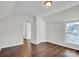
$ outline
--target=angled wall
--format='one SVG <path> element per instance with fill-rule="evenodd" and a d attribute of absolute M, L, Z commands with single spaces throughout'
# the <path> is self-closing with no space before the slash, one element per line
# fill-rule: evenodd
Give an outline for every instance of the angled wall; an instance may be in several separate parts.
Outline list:
<path fill-rule="evenodd" d="M 70 43 L 66 43 L 65 40 L 65 24 L 68 22 L 79 21 L 79 4 L 75 6 L 73 6 L 73 7 L 66 10 L 64 10 L 55 14 L 51 15 L 47 17 L 46 16 L 47 24 L 47 38 L 49 42 L 57 44 L 63 46 L 68 47 L 74 49 L 79 50 L 79 45 L 74 44 Z"/>
<path fill-rule="evenodd" d="M 37 17 L 39 16 L 33 18 L 32 29 L 32 43 L 37 44 L 41 43 L 42 42 L 46 42 L 47 41 L 46 36 L 46 24 L 43 18 L 41 17 Z"/>
<path fill-rule="evenodd" d="M 0 42 L 0 48 L 4 48 L 18 45 L 23 44 L 23 24 L 29 20 L 31 20 L 27 17 L 14 15 L 10 15 L 4 19 L 2 19 L 4 20 L 0 22 L 1 26 L 0 24 L 0 33 L 1 37 L 0 35 L 0 40 L 1 44 Z"/>

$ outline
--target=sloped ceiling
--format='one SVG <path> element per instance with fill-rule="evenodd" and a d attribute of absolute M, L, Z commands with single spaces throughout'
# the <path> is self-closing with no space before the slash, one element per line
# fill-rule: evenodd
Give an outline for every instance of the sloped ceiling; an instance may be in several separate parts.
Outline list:
<path fill-rule="evenodd" d="M 62 22 L 77 21 L 79 21 L 79 4 L 77 5 L 72 7 L 64 10 L 56 13 L 54 14 L 48 15 L 50 16 L 45 17 L 45 21 L 49 23 Z"/>
<path fill-rule="evenodd" d="M 14 11 L 15 3 L 14 1 L 0 1 L 0 20 L 5 17 L 7 16 Z"/>
<path fill-rule="evenodd" d="M 79 4 L 79 2 L 75 1 L 53 1 L 53 5 L 49 8 L 45 7 L 44 5 L 44 1 L 18 1 L 17 3 L 16 1 L 15 14 L 19 15 L 23 15 L 31 17 L 34 16 L 38 16 L 45 17 L 49 15 L 54 14 L 57 12 L 67 9 L 78 4 Z"/>
<path fill-rule="evenodd" d="M 65 18 L 69 16 L 68 15 L 72 15 L 72 17 L 77 15 L 78 16 L 79 14 L 78 12 L 79 8 L 78 10 L 79 6 L 77 6 L 79 3 L 78 1 L 53 1 L 53 5 L 49 8 L 45 7 L 43 3 L 45 2 L 43 1 L 15 1 L 17 2 L 13 1 L 4 1 L 6 2 L 0 1 L 0 19 L 5 17 L 12 13 L 18 15 L 27 16 L 31 18 L 31 17 L 36 16 L 40 16 L 44 18 L 47 22 L 52 22 L 56 20 L 57 21 L 59 21 L 64 19 L 68 20 Z M 66 17 L 63 15 L 67 15 Z M 69 8 L 70 10 L 68 13 Z M 74 15 L 75 13 L 76 15 Z"/>

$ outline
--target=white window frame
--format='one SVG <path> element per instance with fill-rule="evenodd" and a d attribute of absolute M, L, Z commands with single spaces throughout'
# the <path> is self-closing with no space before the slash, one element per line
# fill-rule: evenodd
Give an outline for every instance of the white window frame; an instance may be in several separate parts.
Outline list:
<path fill-rule="evenodd" d="M 72 22 L 67 22 L 65 25 L 65 41 L 66 43 L 70 43 L 74 44 L 79 45 L 79 40 L 78 38 L 78 42 L 73 42 L 75 41 L 71 42 L 73 41 L 68 41 L 66 37 L 67 31 L 66 33 L 67 23 L 72 23 L 79 22 L 79 21 L 74 21 Z M 74 32 L 73 34 L 75 34 Z M 79 32 L 78 31 L 78 33 L 79 33 Z M 78 35 L 79 37 L 79 34 Z M 75 37 L 74 36 L 74 38 L 75 38 Z"/>

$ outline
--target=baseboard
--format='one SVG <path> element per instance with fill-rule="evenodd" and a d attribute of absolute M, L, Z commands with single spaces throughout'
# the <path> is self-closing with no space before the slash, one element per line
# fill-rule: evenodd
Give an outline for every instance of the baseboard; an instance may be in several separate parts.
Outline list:
<path fill-rule="evenodd" d="M 31 42 L 31 44 L 36 45 L 38 45 L 42 43 L 46 43 L 48 41 L 43 41 L 45 42 L 39 42 L 37 43 Z"/>
<path fill-rule="evenodd" d="M 49 43 L 53 44 L 64 47 L 65 48 L 71 49 L 74 50 L 79 51 L 79 50 L 71 47 L 69 47 L 65 45 L 60 44 L 53 42 L 47 41 L 49 42 L 41 42 L 38 44 L 32 43 L 31 41 L 31 44 L 37 46 L 43 43 Z"/>
<path fill-rule="evenodd" d="M 79 51 L 79 50 L 73 48 L 60 44 L 53 42 L 47 41 L 49 42 L 45 41 L 47 42 L 41 42 L 37 44 L 37 43 L 30 42 L 32 43 L 30 44 L 37 46 L 41 44 L 48 43 L 54 44 L 60 46 L 70 49 L 72 49 L 78 51 Z M 21 44 L 12 45 L 14 46 L 4 47 L 7 48 L 12 47 L 24 44 L 25 43 L 19 43 Z M 0 48 L 0 51 L 3 49 L 5 48 Z M 27 39 L 26 38 L 26 40 L 27 40 Z"/>
<path fill-rule="evenodd" d="M 41 43 L 46 42 L 48 41 L 44 41 L 34 42 L 32 41 L 30 42 L 36 45 L 40 44 Z"/>
<path fill-rule="evenodd" d="M 30 39 L 23 38 L 25 39 L 23 40 L 28 40 L 26 41 L 30 40 L 31 43 L 37 45 L 43 42 L 47 42 L 47 40 L 37 41 L 33 41 Z"/>
<path fill-rule="evenodd" d="M 47 41 L 53 44 L 55 44 L 66 48 L 74 50 L 79 51 L 79 49 L 73 48 L 66 45 L 61 44 L 54 42 Z"/>
<path fill-rule="evenodd" d="M 22 42 L 17 44 L 6 46 L 1 47 L 1 50 L 7 48 L 16 46 L 25 44 Z"/>

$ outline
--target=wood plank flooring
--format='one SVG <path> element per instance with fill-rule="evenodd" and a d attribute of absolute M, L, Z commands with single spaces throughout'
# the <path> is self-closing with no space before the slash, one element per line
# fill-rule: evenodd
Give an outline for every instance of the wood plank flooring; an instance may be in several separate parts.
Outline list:
<path fill-rule="evenodd" d="M 11 47 L 2 49 L 2 51 L 0 53 L 0 57 L 79 57 L 79 52 L 75 50 L 64 47 L 54 44 L 47 42 L 43 42 L 37 45 L 29 43 L 31 42 L 27 40 L 24 40 L 24 44 L 22 45 Z"/>

